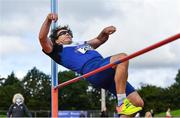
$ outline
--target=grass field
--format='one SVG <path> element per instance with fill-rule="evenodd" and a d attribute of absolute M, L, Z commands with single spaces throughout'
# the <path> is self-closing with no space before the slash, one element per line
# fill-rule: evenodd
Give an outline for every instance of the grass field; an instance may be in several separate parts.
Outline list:
<path fill-rule="evenodd" d="M 172 118 L 173 117 L 180 117 L 180 109 L 178 110 L 171 111 Z M 165 117 L 166 116 L 166 112 L 162 112 L 164 113 L 156 114 L 155 113 L 155 117 Z"/>
<path fill-rule="evenodd" d="M 7 116 L 5 115 L 0 115 L 0 118 L 7 118 Z"/>

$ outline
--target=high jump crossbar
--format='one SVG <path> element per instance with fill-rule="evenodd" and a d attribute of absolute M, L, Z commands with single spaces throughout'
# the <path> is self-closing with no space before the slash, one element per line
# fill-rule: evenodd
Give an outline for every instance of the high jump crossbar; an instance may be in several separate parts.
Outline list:
<path fill-rule="evenodd" d="M 97 73 L 107 69 L 113 66 L 129 60 L 133 58 L 143 54 L 159 47 L 166 44 L 176 40 L 180 38 L 180 33 L 177 34 L 172 36 L 166 39 L 152 45 L 143 49 L 132 54 L 125 57 L 114 62 L 101 67 L 90 72 L 75 78 L 67 81 L 60 84 L 55 87 L 56 89 L 61 88 L 68 85 L 72 83 L 74 83 L 82 79 L 84 79 Z"/>

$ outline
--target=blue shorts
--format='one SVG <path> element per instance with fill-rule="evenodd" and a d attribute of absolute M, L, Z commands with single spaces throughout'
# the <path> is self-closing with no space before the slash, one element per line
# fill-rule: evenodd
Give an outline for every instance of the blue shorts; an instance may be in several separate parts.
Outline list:
<path fill-rule="evenodd" d="M 94 87 L 98 88 L 102 88 L 109 91 L 110 92 L 116 96 L 116 90 L 114 78 L 115 74 L 115 70 L 112 68 L 108 68 L 110 69 L 105 70 L 87 78 L 87 82 L 88 80 Z M 85 67 L 85 69 L 83 69 L 83 74 L 87 73 L 94 70 L 98 68 L 106 65 L 110 63 L 110 58 L 112 57 L 108 57 L 103 59 L 101 58 L 94 59 L 87 63 Z M 128 82 L 127 81 L 126 88 L 126 94 L 127 96 L 131 93 L 135 91 L 134 87 Z"/>

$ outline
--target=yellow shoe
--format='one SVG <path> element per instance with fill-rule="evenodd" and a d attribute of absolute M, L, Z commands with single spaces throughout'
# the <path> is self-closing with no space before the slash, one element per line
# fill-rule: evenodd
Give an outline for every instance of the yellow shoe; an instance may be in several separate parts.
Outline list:
<path fill-rule="evenodd" d="M 143 109 L 141 108 L 143 107 L 138 107 L 134 106 L 127 98 L 125 100 L 124 98 L 123 104 L 121 106 L 117 106 L 116 109 L 118 114 L 127 115 L 131 115 Z"/>

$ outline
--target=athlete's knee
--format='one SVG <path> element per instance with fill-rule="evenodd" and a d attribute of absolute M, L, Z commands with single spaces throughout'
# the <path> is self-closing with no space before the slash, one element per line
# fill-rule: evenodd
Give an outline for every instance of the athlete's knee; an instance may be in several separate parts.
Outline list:
<path fill-rule="evenodd" d="M 117 55 L 120 57 L 118 58 L 123 58 L 127 56 L 127 54 L 125 53 L 121 53 Z"/>
<path fill-rule="evenodd" d="M 120 60 L 126 57 L 128 55 L 125 53 L 122 53 L 115 55 L 111 57 L 110 62 L 112 63 L 116 61 Z M 122 68 L 124 66 L 126 68 L 127 68 L 129 63 L 130 62 L 126 61 L 125 62 L 118 64 L 112 67 L 115 68 L 118 66 L 120 68 Z"/>
<path fill-rule="evenodd" d="M 127 55 L 126 53 L 120 53 L 118 56 L 119 59 L 122 59 L 128 56 Z M 118 64 L 119 65 L 123 66 L 123 65 L 127 67 L 129 63 L 129 61 L 125 61 L 125 62 Z"/>

